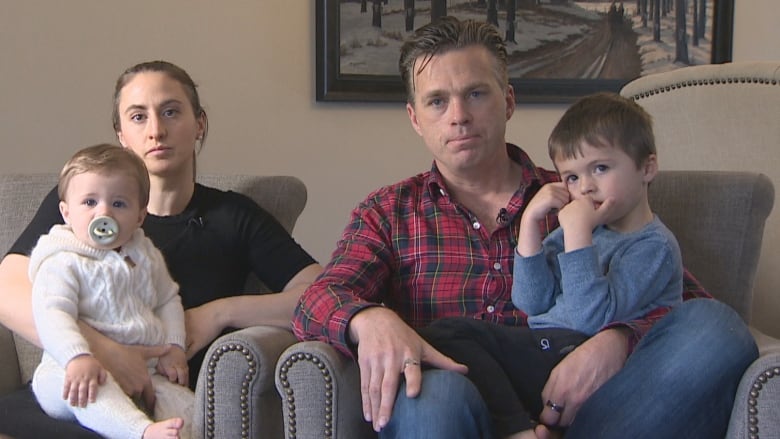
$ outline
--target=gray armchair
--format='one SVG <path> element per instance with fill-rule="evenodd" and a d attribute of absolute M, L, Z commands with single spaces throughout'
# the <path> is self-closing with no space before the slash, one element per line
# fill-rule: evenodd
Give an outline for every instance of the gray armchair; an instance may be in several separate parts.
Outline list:
<path fill-rule="evenodd" d="M 199 375 L 196 391 L 196 404 L 193 433 L 197 438 L 279 438 L 283 436 L 280 400 L 273 381 L 274 366 L 281 352 L 296 340 L 291 332 L 280 328 L 260 326 L 237 331 L 217 339 L 208 350 Z M 306 204 L 307 194 L 305 185 L 297 178 L 288 176 L 210 175 L 200 175 L 198 179 L 203 184 L 246 194 L 271 213 L 288 231 L 292 231 L 296 221 Z M 26 174 L 22 175 L 0 175 L 0 255 L 4 254 L 28 223 L 44 196 L 56 183 L 56 174 Z M 0 325 L 0 395 L 19 388 L 28 382 L 40 359 L 40 349 Z M 247 291 L 257 291 L 266 288 L 256 279 L 248 279 Z"/>
<path fill-rule="evenodd" d="M 764 235 L 764 225 L 775 201 L 774 186 L 767 176 L 756 172 L 700 171 L 661 171 L 650 187 L 651 206 L 676 235 L 681 245 L 684 263 L 716 298 L 730 305 L 749 323 L 753 299 L 753 287 Z M 754 142 L 771 142 L 772 148 L 777 148 L 780 138 L 762 135 L 747 127 L 776 126 L 780 108 L 779 63 L 716 66 L 690 67 L 639 79 L 625 86 L 621 93 L 633 98 L 654 116 L 661 166 L 669 160 L 664 150 L 675 147 L 706 151 L 719 141 L 718 127 L 730 127 L 746 146 Z M 276 386 L 283 398 L 287 439 L 356 438 L 375 437 L 369 425 L 362 420 L 358 372 L 355 362 L 338 353 L 329 345 L 318 342 L 303 342 L 292 345 L 282 355 L 276 368 Z M 728 438 L 774 438 L 780 435 L 780 341 L 754 331 L 762 355 L 745 372 L 736 396 L 728 433 Z M 732 101 L 739 99 L 749 103 L 738 107 Z"/>

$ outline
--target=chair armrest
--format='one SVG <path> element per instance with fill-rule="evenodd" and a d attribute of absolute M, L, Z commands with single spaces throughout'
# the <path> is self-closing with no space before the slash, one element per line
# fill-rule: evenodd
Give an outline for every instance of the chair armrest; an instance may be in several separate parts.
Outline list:
<path fill-rule="evenodd" d="M 5 394 L 17 389 L 22 385 L 21 380 L 18 358 L 12 332 L 0 324 L 0 395 Z"/>
<path fill-rule="evenodd" d="M 197 438 L 283 438 L 281 401 L 274 387 L 274 368 L 281 352 L 296 341 L 291 331 L 271 326 L 256 326 L 233 332 L 216 339 L 208 350 L 201 368 L 196 388 L 196 404 L 193 422 L 193 435 Z"/>
<path fill-rule="evenodd" d="M 276 387 L 283 400 L 282 409 L 286 425 L 286 438 L 369 438 L 376 437 L 369 423 L 365 422 L 362 416 L 359 370 L 355 361 L 338 352 L 330 345 L 320 342 L 301 342 L 291 346 L 282 354 L 276 367 Z"/>
<path fill-rule="evenodd" d="M 751 328 L 760 352 L 759 358 L 752 363 L 745 372 L 738 386 L 727 435 L 728 439 L 765 438 L 780 437 L 780 340 L 765 335 Z"/>

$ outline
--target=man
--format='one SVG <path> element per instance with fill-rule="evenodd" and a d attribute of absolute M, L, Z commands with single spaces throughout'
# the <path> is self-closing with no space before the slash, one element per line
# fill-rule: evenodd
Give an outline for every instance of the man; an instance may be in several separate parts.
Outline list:
<path fill-rule="evenodd" d="M 303 294 L 292 324 L 300 339 L 325 341 L 358 360 L 364 416 L 383 437 L 494 438 L 486 406 L 464 374 L 467 368 L 438 353 L 413 330 L 441 317 L 464 316 L 510 325 L 526 325 L 526 316 L 511 305 L 512 268 L 519 218 L 527 203 L 544 183 L 557 180 L 554 172 L 537 168 L 523 151 L 505 141 L 506 124 L 515 110 L 515 92 L 508 82 L 506 48 L 496 29 L 487 24 L 448 17 L 420 28 L 402 47 L 399 65 L 408 94 L 407 110 L 411 123 L 434 157 L 432 170 L 374 192 L 356 208 L 326 272 Z M 567 438 L 716 437 L 724 434 L 739 377 L 758 352 L 743 322 L 730 308 L 711 299 L 691 300 L 670 311 L 658 308 L 639 321 L 613 323 L 575 349 L 552 371 L 541 397 L 546 403 L 536 435 L 549 438 L 557 427 L 568 427 Z M 707 296 L 693 279 L 687 275 L 686 297 Z M 558 225 L 551 214 L 539 227 L 545 235 Z"/>

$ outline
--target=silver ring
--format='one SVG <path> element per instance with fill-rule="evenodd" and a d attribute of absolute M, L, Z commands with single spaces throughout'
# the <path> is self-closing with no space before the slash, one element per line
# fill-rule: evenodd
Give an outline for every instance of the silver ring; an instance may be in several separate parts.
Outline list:
<path fill-rule="evenodd" d="M 420 366 L 420 364 L 421 364 L 419 360 L 409 358 L 409 359 L 404 360 L 402 368 L 402 372 L 403 371 L 405 370 L 407 366 Z"/>
<path fill-rule="evenodd" d="M 565 410 L 565 406 L 557 404 L 548 399 L 545 405 L 547 406 L 553 411 L 560 414 Z"/>

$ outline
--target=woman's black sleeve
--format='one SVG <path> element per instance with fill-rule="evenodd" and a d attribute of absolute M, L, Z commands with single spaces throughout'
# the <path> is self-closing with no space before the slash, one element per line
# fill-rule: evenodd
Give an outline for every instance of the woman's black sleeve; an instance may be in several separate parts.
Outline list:
<path fill-rule="evenodd" d="M 34 217 L 11 247 L 7 254 L 20 254 L 28 256 L 42 234 L 48 233 L 52 226 L 56 224 L 63 224 L 64 222 L 59 211 L 59 199 L 56 185 L 45 197 Z"/>

